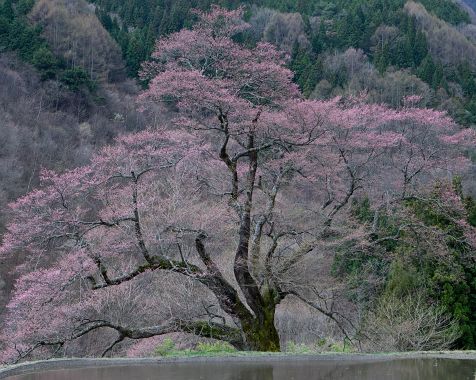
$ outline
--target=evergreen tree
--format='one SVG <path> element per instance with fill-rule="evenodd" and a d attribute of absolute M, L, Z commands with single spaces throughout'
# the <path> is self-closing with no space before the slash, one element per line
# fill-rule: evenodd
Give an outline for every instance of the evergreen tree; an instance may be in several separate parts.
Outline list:
<path fill-rule="evenodd" d="M 421 31 L 418 31 L 415 36 L 414 46 L 413 51 L 413 60 L 416 67 L 418 67 L 421 63 L 428 53 L 428 47 L 426 38 L 425 34 Z"/>
<path fill-rule="evenodd" d="M 0 15 L 1 15 L 7 20 L 10 22 L 14 19 L 15 15 L 13 8 L 13 0 L 4 0 L 3 4 L 0 7 Z"/>
<path fill-rule="evenodd" d="M 433 81 L 433 75 L 435 72 L 435 65 L 433 60 L 430 54 L 427 54 L 420 65 L 420 66 L 417 71 L 418 75 L 421 79 L 427 83 L 431 84 Z"/>
<path fill-rule="evenodd" d="M 476 93 L 476 83 L 474 75 L 470 66 L 468 62 L 465 62 L 458 67 L 458 78 L 461 85 L 466 96 L 473 97 Z"/>
<path fill-rule="evenodd" d="M 435 66 L 435 71 L 434 69 L 433 77 L 431 83 L 432 88 L 436 90 L 437 89 L 441 87 L 445 87 L 444 72 L 443 66 L 439 61 Z"/>
<path fill-rule="evenodd" d="M 51 51 L 45 45 L 35 51 L 32 56 L 31 62 L 39 71 L 43 80 L 50 79 L 54 78 L 58 69 L 58 61 Z"/>
<path fill-rule="evenodd" d="M 390 49 L 388 44 L 384 44 L 383 48 L 377 51 L 374 57 L 374 63 L 379 72 L 382 74 L 385 72 L 391 61 L 390 53 Z"/>

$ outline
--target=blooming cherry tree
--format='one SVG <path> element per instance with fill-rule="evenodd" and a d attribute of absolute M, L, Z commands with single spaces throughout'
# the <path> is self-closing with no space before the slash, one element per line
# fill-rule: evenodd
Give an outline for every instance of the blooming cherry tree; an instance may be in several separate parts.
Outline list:
<path fill-rule="evenodd" d="M 465 168 L 464 145 L 475 143 L 474 132 L 462 130 L 442 112 L 414 107 L 413 102 L 398 110 L 366 102 L 365 97 L 315 102 L 303 99 L 285 64 L 286 57 L 271 45 L 262 43 L 250 48 L 238 44 L 232 37 L 247 28 L 241 10 L 229 11 L 216 7 L 209 13 L 197 12 L 199 20 L 192 30 L 184 30 L 158 41 L 151 61 L 144 65 L 143 76 L 151 85 L 140 97 L 142 104 L 162 102 L 173 112 L 170 122 L 160 128 L 120 137 L 115 144 L 98 152 L 89 166 L 62 173 L 43 171 L 42 186 L 11 205 L 12 218 L 1 248 L 1 255 L 25 254 L 2 336 L 4 360 L 19 360 L 29 355 L 50 356 L 77 343 L 76 350 L 87 352 L 83 337 L 104 332 L 102 354 L 107 354 L 120 342 L 154 337 L 173 332 L 183 332 L 227 341 L 241 349 L 279 351 L 280 342 L 274 319 L 277 307 L 288 295 L 300 298 L 339 324 L 337 313 L 321 308 L 307 298 L 293 275 L 303 260 L 317 253 L 327 253 L 342 239 L 366 239 L 366 234 L 352 226 L 347 210 L 352 198 L 365 195 L 377 203 L 395 202 L 416 195 L 423 184 Z M 189 288 L 191 296 L 177 303 L 167 311 L 163 301 L 174 292 L 173 286 Z M 197 297 L 215 306 L 203 307 Z"/>

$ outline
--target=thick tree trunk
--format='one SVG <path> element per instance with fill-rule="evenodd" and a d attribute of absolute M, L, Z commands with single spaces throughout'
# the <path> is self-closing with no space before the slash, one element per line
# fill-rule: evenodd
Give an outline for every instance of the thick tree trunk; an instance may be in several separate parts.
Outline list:
<path fill-rule="evenodd" d="M 231 159 L 227 151 L 227 146 L 230 139 L 226 115 L 220 115 L 219 120 L 226 137 L 220 152 L 220 157 L 230 170 L 232 178 L 231 204 L 238 203 L 239 193 L 237 166 L 238 157 L 248 157 L 249 163 L 249 169 L 247 175 L 245 189 L 245 200 L 239 209 L 240 216 L 239 241 L 234 261 L 234 275 L 245 299 L 247 306 L 240 302 L 237 292 L 230 298 L 230 292 L 223 292 L 223 288 L 230 286 L 224 279 L 219 270 L 211 266 L 212 262 L 207 255 L 200 237 L 197 241 L 197 251 L 211 273 L 221 278 L 219 287 L 208 286 L 216 295 L 222 307 L 227 313 L 240 321 L 245 349 L 256 351 L 263 351 L 276 352 L 280 351 L 279 335 L 274 324 L 274 320 L 277 301 L 272 291 L 268 290 L 264 293 L 251 273 L 249 260 L 252 219 L 253 195 L 256 184 L 256 175 L 258 167 L 258 152 L 255 146 L 255 128 L 261 112 L 258 113 L 248 134 L 247 151 Z"/>
<path fill-rule="evenodd" d="M 248 136 L 248 147 L 249 168 L 246 187 L 246 201 L 244 202 L 239 233 L 239 243 L 235 257 L 234 268 L 235 277 L 242 291 L 248 305 L 253 310 L 254 314 L 252 319 L 242 321 L 242 327 L 245 343 L 248 349 L 256 351 L 263 351 L 276 352 L 280 351 L 280 345 L 279 336 L 274 323 L 275 312 L 277 304 L 275 294 L 269 288 L 263 293 L 250 271 L 250 262 L 249 258 L 251 231 L 251 213 L 253 206 L 253 194 L 256 182 L 256 176 L 258 165 L 258 154 L 255 150 L 254 133 L 254 125 Z"/>
<path fill-rule="evenodd" d="M 280 342 L 278 333 L 275 326 L 274 321 L 276 307 L 274 304 L 270 304 L 263 313 L 264 318 L 260 320 L 256 318 L 251 321 L 244 323 L 242 327 L 245 340 L 246 349 L 254 351 L 279 352 L 280 350 Z"/>

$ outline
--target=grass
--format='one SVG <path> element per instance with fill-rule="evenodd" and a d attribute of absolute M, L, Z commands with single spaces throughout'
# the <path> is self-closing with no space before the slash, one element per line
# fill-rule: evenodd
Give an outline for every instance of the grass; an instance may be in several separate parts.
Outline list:
<path fill-rule="evenodd" d="M 290 342 L 287 344 L 285 352 L 292 354 L 320 354 L 325 352 L 330 353 L 355 353 L 355 352 L 349 342 L 329 342 L 324 339 L 320 339 L 315 343 L 310 345 L 308 344 L 297 344 L 293 342 Z"/>
<path fill-rule="evenodd" d="M 177 348 L 175 343 L 171 338 L 167 338 L 155 350 L 155 355 L 163 357 L 179 357 L 202 356 L 220 356 L 239 353 L 234 347 L 229 344 L 224 342 L 206 343 L 201 342 L 196 345 L 194 349 L 181 349 Z"/>
<path fill-rule="evenodd" d="M 281 352 L 238 351 L 228 343 L 218 341 L 211 343 L 200 342 L 193 348 L 189 348 L 185 349 L 177 347 L 176 343 L 171 339 L 167 337 L 155 350 L 154 354 L 159 357 L 170 358 L 205 357 L 259 357 L 305 355 L 313 356 L 326 355 L 340 355 L 345 356 L 354 354 L 360 356 L 377 357 L 393 356 L 436 355 L 450 355 L 452 354 L 475 355 L 476 351 L 443 351 L 421 352 L 408 352 L 364 353 L 353 350 L 349 344 L 339 343 L 332 343 L 325 340 L 320 340 L 312 345 L 297 344 L 293 342 L 287 344 L 285 351 Z"/>
<path fill-rule="evenodd" d="M 197 344 L 194 348 L 189 348 L 185 349 L 177 347 L 176 343 L 171 339 L 167 338 L 154 351 L 155 356 L 164 357 L 197 357 L 206 356 L 210 357 L 223 356 L 235 356 L 246 357 L 259 356 L 282 355 L 315 355 L 327 353 L 336 354 L 340 353 L 344 354 L 353 352 L 349 344 L 339 343 L 329 343 L 324 340 L 320 340 L 313 345 L 298 344 L 291 342 L 287 345 L 285 351 L 281 352 L 267 352 L 245 351 L 239 351 L 229 344 L 224 342 L 205 343 L 201 342 Z"/>

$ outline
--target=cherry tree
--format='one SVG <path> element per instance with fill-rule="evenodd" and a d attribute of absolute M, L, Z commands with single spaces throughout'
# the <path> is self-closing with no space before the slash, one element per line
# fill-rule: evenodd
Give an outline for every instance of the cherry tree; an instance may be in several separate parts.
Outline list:
<path fill-rule="evenodd" d="M 246 48 L 232 38 L 249 26 L 242 19 L 242 10 L 230 11 L 216 7 L 209 13 L 197 12 L 198 24 L 158 41 L 151 61 L 144 65 L 143 75 L 151 84 L 139 99 L 144 104 L 162 102 L 172 111 L 172 119 L 161 127 L 118 138 L 115 144 L 98 152 L 89 165 L 63 173 L 42 172 L 42 186 L 11 205 L 11 221 L 0 251 L 2 255 L 25 254 L 2 334 L 3 360 L 20 360 L 31 355 L 44 358 L 75 347 L 78 354 L 97 354 L 84 343 L 87 336 L 101 336 L 101 354 L 105 355 L 124 340 L 141 340 L 173 332 L 182 332 L 226 341 L 240 349 L 279 351 L 281 342 L 275 324 L 275 311 L 286 297 L 296 297 L 332 319 L 350 337 L 338 311 L 326 309 L 312 299 L 304 281 L 296 276 L 303 261 L 319 253 L 329 254 L 343 241 L 367 240 L 368 232 L 350 219 L 348 206 L 355 197 L 366 196 L 381 205 L 415 196 L 422 185 L 465 168 L 463 145 L 475 143 L 474 132 L 462 130 L 442 112 L 417 108 L 411 98 L 401 110 L 366 103 L 365 97 L 314 101 L 304 100 L 285 65 L 287 59 L 270 44 L 262 43 Z"/>

